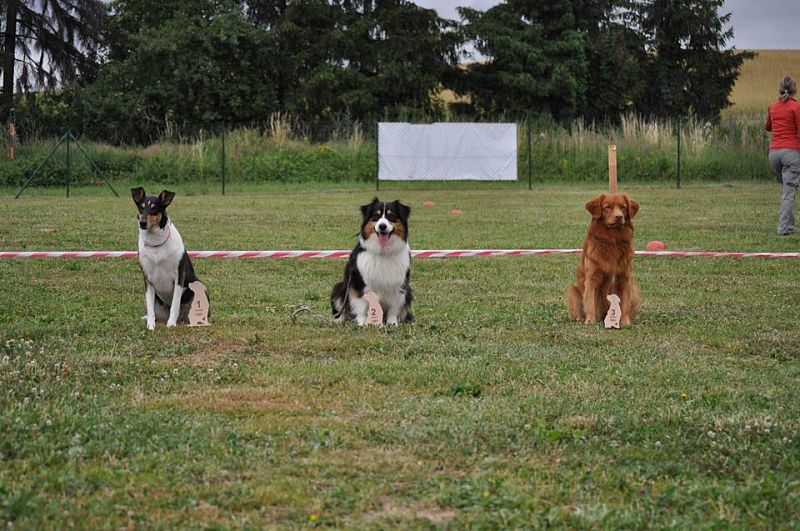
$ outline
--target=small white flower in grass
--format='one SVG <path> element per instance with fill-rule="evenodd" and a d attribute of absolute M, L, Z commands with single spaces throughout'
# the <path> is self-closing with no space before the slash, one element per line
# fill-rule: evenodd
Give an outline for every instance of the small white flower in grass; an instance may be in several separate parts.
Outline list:
<path fill-rule="evenodd" d="M 654 444 L 656 448 L 660 448 L 662 443 L 660 442 L 662 441 L 656 441 Z"/>
<path fill-rule="evenodd" d="M 2 364 L 7 365 L 10 363 L 10 359 L 8 355 L 4 355 L 2 359 Z"/>
<path fill-rule="evenodd" d="M 108 371 L 105 369 L 101 369 L 101 373 L 103 376 L 107 375 Z"/>
<path fill-rule="evenodd" d="M 716 433 L 714 431 L 710 430 L 707 432 L 707 436 L 712 439 L 716 437 Z"/>

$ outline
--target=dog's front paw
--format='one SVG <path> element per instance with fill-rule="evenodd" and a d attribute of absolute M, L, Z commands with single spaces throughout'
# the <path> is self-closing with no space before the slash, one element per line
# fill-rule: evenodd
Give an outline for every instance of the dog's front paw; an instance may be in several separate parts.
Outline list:
<path fill-rule="evenodd" d="M 154 318 L 153 320 L 149 320 L 148 318 L 147 325 L 147 329 L 151 331 L 153 331 L 155 328 L 156 324 Z"/>
<path fill-rule="evenodd" d="M 388 317 L 386 322 L 387 326 L 399 326 L 398 320 L 397 317 Z"/>
<path fill-rule="evenodd" d="M 177 323 L 176 321 L 170 320 L 167 323 L 167 328 L 169 328 L 176 327 Z"/>
<path fill-rule="evenodd" d="M 356 321 L 359 326 L 365 326 L 367 323 L 367 318 L 364 316 L 358 315 L 360 316 L 356 316 Z"/>

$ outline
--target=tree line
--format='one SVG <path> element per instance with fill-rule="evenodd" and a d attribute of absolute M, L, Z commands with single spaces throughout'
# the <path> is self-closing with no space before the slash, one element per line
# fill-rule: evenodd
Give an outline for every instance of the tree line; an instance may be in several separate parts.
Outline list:
<path fill-rule="evenodd" d="M 13 106 L 19 123 L 26 119 L 45 132 L 59 132 L 69 128 L 112 143 L 151 142 L 170 127 L 211 129 L 261 123 L 274 112 L 286 113 L 305 125 L 311 134 L 344 121 L 367 123 L 383 119 L 431 120 L 454 116 L 467 120 L 522 119 L 531 118 L 568 122 L 577 118 L 614 123 L 626 112 L 666 119 L 690 114 L 713 122 L 730 103 L 729 96 L 742 65 L 752 54 L 727 47 L 734 34 L 727 26 L 730 15 L 720 12 L 724 0 L 506 0 L 485 11 L 459 7 L 460 21 L 448 20 L 407 0 L 112 0 L 8 0 L 0 15 L 3 86 L 0 98 L 0 121 L 6 121 Z M 454 91 L 461 98 L 448 104 L 439 97 L 444 88 Z"/>

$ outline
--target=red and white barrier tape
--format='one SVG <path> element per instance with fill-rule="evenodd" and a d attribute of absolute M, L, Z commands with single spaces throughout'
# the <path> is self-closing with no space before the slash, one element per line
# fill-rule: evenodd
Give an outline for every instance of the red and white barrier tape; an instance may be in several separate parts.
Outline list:
<path fill-rule="evenodd" d="M 188 251 L 190 257 L 205 258 L 347 258 L 351 250 L 266 250 L 264 251 Z M 580 254 L 582 249 L 468 249 L 466 250 L 413 250 L 412 256 L 418 258 L 435 258 L 536 255 L 559 254 Z M 137 251 L 0 251 L 0 259 L 29 258 L 137 258 Z M 646 256 L 677 257 L 773 258 L 783 258 L 800 259 L 800 253 L 788 252 L 718 252 L 696 251 L 635 251 L 635 255 Z"/>

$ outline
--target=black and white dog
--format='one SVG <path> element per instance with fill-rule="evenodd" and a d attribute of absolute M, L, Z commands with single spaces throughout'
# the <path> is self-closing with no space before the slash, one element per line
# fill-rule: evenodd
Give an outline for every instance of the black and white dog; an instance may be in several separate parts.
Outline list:
<path fill-rule="evenodd" d="M 358 242 L 350 256 L 344 272 L 344 279 L 333 287 L 331 295 L 331 305 L 334 320 L 355 319 L 360 326 L 367 322 L 368 303 L 363 298 L 364 293 L 373 292 L 378 295 L 387 326 L 414 319 L 411 309 L 412 295 L 410 284 L 410 248 L 408 244 L 408 220 L 411 208 L 396 201 L 385 203 L 376 198 L 371 203 L 361 207 L 363 219 Z"/>
<path fill-rule="evenodd" d="M 132 197 L 138 208 L 139 237 L 138 242 L 138 260 L 144 277 L 146 292 L 146 313 L 147 329 L 154 330 L 156 321 L 166 322 L 167 327 L 174 327 L 179 322 L 188 322 L 188 315 L 195 293 L 187 287 L 190 283 L 198 280 L 193 269 L 190 259 L 185 249 L 181 235 L 168 217 L 166 210 L 176 193 L 164 190 L 157 196 L 147 196 L 143 187 L 131 189 Z"/>

